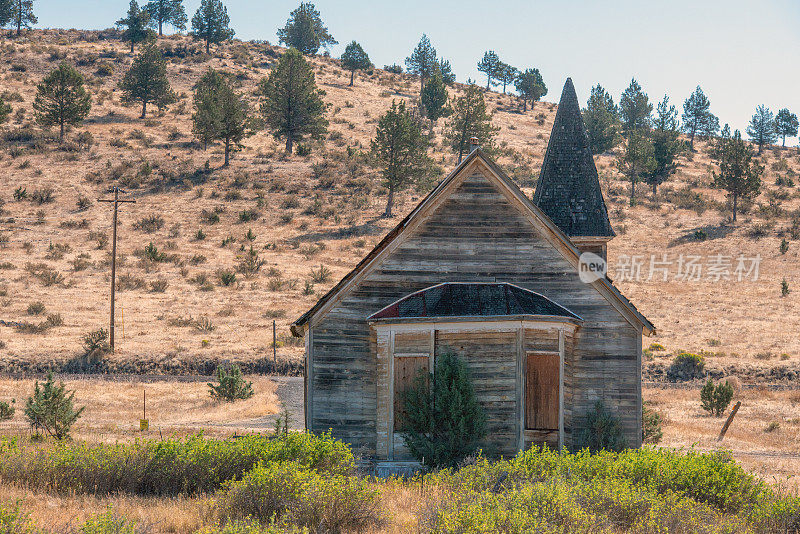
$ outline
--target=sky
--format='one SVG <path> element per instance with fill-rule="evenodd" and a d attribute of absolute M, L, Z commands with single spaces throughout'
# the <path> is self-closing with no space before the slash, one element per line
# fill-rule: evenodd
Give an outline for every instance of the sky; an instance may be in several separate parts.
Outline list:
<path fill-rule="evenodd" d="M 593 84 L 601 83 L 617 101 L 634 76 L 655 104 L 666 94 L 678 109 L 698 84 L 711 100 L 711 111 L 734 129 L 744 130 L 757 105 L 764 104 L 774 112 L 785 107 L 800 115 L 800 2 L 796 0 L 499 0 L 411 0 L 395 1 L 315 0 L 330 33 L 340 42 L 330 52 L 337 58 L 349 41 L 358 40 L 377 66 L 402 63 L 425 32 L 441 57 L 450 60 L 459 82 L 471 78 L 485 85 L 486 79 L 475 67 L 486 50 L 495 50 L 504 61 L 521 69 L 536 67 L 541 71 L 549 91 L 544 100 L 557 102 L 565 79 L 571 76 L 583 105 Z M 128 0 L 34 0 L 39 23 L 36 27 L 98 29 L 108 28 L 127 11 Z M 276 29 L 285 24 L 289 12 L 298 6 L 300 0 L 224 0 L 237 38 L 266 40 L 277 45 Z M 183 0 L 190 20 L 201 0 Z"/>

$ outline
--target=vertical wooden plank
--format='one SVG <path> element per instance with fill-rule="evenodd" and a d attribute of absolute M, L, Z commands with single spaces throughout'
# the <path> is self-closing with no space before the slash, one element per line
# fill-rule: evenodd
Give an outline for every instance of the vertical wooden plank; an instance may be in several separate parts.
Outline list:
<path fill-rule="evenodd" d="M 305 337 L 305 350 L 306 354 L 305 369 L 305 377 L 304 392 L 305 396 L 304 415 L 304 423 L 307 431 L 313 430 L 313 353 L 312 328 L 308 326 Z"/>
<path fill-rule="evenodd" d="M 378 459 L 384 460 L 390 458 L 392 433 L 391 402 L 391 360 L 392 356 L 391 349 L 391 332 L 387 329 L 378 329 L 376 337 L 376 404 L 377 408 L 376 419 L 376 455 Z"/>
<path fill-rule="evenodd" d="M 637 362 L 636 369 L 640 371 L 636 373 L 636 390 L 638 412 L 637 417 L 637 424 L 636 437 L 638 438 L 634 443 L 634 447 L 640 447 L 642 443 L 642 434 L 643 424 L 642 409 L 643 405 L 642 392 L 642 375 L 641 371 L 642 365 L 642 338 L 643 334 L 640 330 L 636 338 Z"/>
<path fill-rule="evenodd" d="M 429 357 L 429 368 L 431 375 L 435 374 L 435 351 L 436 335 L 436 331 L 433 327 L 430 332 Z"/>
<path fill-rule="evenodd" d="M 517 449 L 520 451 L 524 450 L 525 444 L 524 432 L 525 428 L 525 418 L 524 402 L 525 398 L 524 391 L 525 361 L 524 343 L 525 329 L 520 327 L 517 331 L 516 342 L 516 401 Z"/>
<path fill-rule="evenodd" d="M 558 448 L 559 452 L 563 450 L 564 442 L 564 385 L 565 339 L 565 334 L 563 329 L 559 329 L 559 386 L 558 393 L 559 401 L 558 416 L 558 428 L 559 432 L 558 437 Z"/>
<path fill-rule="evenodd" d="M 394 379 L 394 340 L 395 332 L 391 329 L 389 336 L 389 347 L 388 360 L 389 368 L 387 388 L 387 410 L 388 412 L 387 423 L 388 431 L 387 429 L 388 445 L 389 451 L 388 456 L 389 460 L 394 460 Z"/>

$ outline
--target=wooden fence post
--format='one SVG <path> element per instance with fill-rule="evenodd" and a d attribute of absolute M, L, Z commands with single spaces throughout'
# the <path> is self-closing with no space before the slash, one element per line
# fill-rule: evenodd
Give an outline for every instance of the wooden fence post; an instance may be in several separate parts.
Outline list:
<path fill-rule="evenodd" d="M 741 405 L 741 401 L 737 401 L 726 421 L 722 429 L 718 438 L 718 441 L 722 441 L 733 419 Z"/>

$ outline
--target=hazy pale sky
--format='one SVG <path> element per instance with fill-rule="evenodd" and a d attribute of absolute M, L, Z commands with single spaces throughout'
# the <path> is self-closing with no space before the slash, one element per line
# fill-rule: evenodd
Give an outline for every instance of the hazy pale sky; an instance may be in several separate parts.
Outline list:
<path fill-rule="evenodd" d="M 330 51 L 337 58 L 350 40 L 360 41 L 376 66 L 402 62 L 425 32 L 440 55 L 450 60 L 460 82 L 470 77 L 485 84 L 485 77 L 477 71 L 476 64 L 486 49 L 496 50 L 503 60 L 519 68 L 538 67 L 550 91 L 544 100 L 557 101 L 564 79 L 571 75 L 583 106 L 594 83 L 601 83 L 617 100 L 634 75 L 655 104 L 666 93 L 678 108 L 699 83 L 711 101 L 711 111 L 733 127 L 743 130 L 757 105 L 764 104 L 774 112 L 785 106 L 800 115 L 800 2 L 796 0 L 535 0 L 451 1 L 413 0 L 393 1 L 319 0 L 315 3 L 331 33 L 340 43 Z M 99 29 L 109 27 L 127 11 L 128 0 L 35 0 L 40 27 Z M 276 41 L 276 29 L 283 24 L 300 0 L 224 0 L 238 38 Z M 190 20 L 201 0 L 184 0 Z"/>

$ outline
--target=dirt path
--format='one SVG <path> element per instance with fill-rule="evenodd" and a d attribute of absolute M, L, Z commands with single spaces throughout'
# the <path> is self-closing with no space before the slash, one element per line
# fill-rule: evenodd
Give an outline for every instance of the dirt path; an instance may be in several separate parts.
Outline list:
<path fill-rule="evenodd" d="M 294 430 L 304 430 L 304 381 L 303 377 L 270 376 L 269 379 L 277 384 L 276 392 L 282 409 L 279 413 L 251 419 L 233 421 L 217 425 L 220 426 L 262 430 L 274 428 L 276 420 L 286 411 L 289 417 L 289 427 Z"/>

